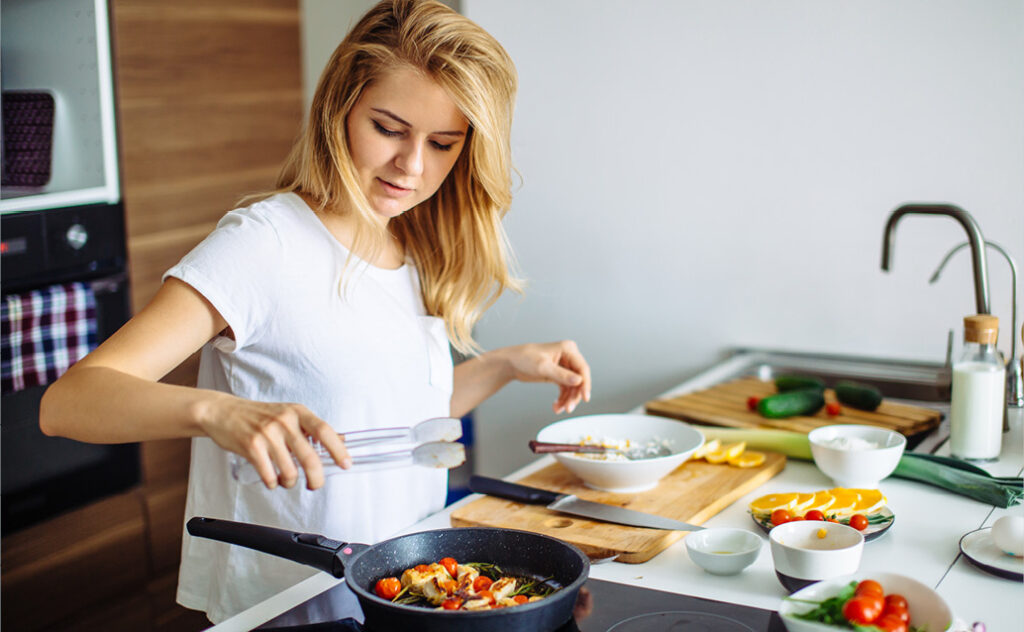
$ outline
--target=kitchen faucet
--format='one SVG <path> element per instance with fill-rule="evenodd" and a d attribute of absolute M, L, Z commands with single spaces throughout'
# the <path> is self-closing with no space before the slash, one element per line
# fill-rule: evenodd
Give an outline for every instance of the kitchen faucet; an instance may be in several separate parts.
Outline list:
<path fill-rule="evenodd" d="M 1023 362 L 1018 358 L 1016 349 L 1017 313 L 1017 296 L 1016 292 L 1017 280 L 1017 266 L 1013 258 L 999 245 L 991 241 L 987 241 L 986 246 L 994 249 L 1004 257 L 1010 266 L 1011 276 L 1011 299 L 1010 358 L 1007 364 L 1007 405 L 1017 407 L 1024 407 L 1024 374 Z M 930 279 L 929 283 L 935 283 L 939 278 L 941 272 L 950 259 L 958 252 L 968 245 L 967 241 L 956 246 L 947 253 Z"/>
<path fill-rule="evenodd" d="M 967 232 L 972 258 L 976 307 L 976 314 L 990 314 L 989 293 L 985 243 L 979 226 L 969 213 L 954 205 L 941 203 L 912 203 L 902 205 L 892 212 L 886 224 L 884 232 L 881 267 L 886 272 L 890 271 L 896 223 L 906 214 L 946 215 L 958 221 Z"/>

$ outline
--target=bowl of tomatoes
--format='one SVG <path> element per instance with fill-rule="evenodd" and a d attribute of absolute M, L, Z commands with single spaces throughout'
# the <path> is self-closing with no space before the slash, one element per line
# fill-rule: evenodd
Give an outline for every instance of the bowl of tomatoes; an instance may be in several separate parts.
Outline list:
<path fill-rule="evenodd" d="M 953 615 L 948 605 L 939 594 L 926 585 L 912 578 L 898 574 L 881 572 L 871 573 L 862 572 L 817 582 L 785 598 L 777 610 L 788 632 L 826 632 L 860 626 L 872 626 L 882 632 L 911 632 L 918 630 L 941 632 L 953 629 Z"/>

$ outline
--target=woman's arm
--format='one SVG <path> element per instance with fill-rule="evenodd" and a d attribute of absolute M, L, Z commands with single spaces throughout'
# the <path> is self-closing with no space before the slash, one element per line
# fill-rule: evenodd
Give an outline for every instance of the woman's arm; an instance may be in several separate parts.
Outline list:
<path fill-rule="evenodd" d="M 222 448 L 238 453 L 253 463 L 267 487 L 272 488 L 279 482 L 290 488 L 298 477 L 292 454 L 306 471 L 307 484 L 312 490 L 324 484 L 322 466 L 307 437 L 320 441 L 343 468 L 348 466 L 348 455 L 340 438 L 328 425 L 300 404 L 255 402 L 217 391 L 158 383 L 157 381 L 228 326 L 222 316 L 200 293 L 179 279 L 169 278 L 149 304 L 104 343 L 73 366 L 45 391 L 40 408 L 40 427 L 44 433 L 95 443 L 117 443 L 192 436 L 209 436 Z"/>
<path fill-rule="evenodd" d="M 591 377 L 589 366 L 575 343 L 571 339 L 558 342 L 538 344 L 534 343 L 497 349 L 466 360 L 455 367 L 453 393 L 451 403 L 451 416 L 461 417 L 513 380 L 528 382 L 550 382 L 559 385 L 559 394 L 553 405 L 554 413 L 572 412 L 581 400 L 590 401 Z"/>

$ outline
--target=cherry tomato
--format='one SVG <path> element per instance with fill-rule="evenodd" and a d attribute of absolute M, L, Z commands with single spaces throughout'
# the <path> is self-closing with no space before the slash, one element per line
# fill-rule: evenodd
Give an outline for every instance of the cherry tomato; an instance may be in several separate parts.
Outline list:
<path fill-rule="evenodd" d="M 792 517 L 789 511 L 784 509 L 777 509 L 772 512 L 771 517 L 771 523 L 774 525 L 778 525 L 790 521 Z"/>
<path fill-rule="evenodd" d="M 753 396 L 749 396 L 746 403 L 748 410 L 752 411 L 756 411 L 760 400 L 760 398 Z"/>
<path fill-rule="evenodd" d="M 490 590 L 486 590 L 479 591 L 478 596 L 486 600 L 490 604 L 494 604 L 496 600 L 493 594 Z"/>
<path fill-rule="evenodd" d="M 887 614 L 883 613 L 879 618 L 872 622 L 873 626 L 885 632 L 908 632 L 908 623 L 895 614 Z"/>
<path fill-rule="evenodd" d="M 805 514 L 804 519 L 809 520 L 824 521 L 825 518 L 823 513 L 819 510 L 810 510 Z"/>
<path fill-rule="evenodd" d="M 450 596 L 455 593 L 458 587 L 458 583 L 454 579 L 441 582 L 439 582 L 441 588 Z"/>
<path fill-rule="evenodd" d="M 420 573 L 425 573 L 430 571 L 430 567 L 429 566 L 424 564 L 421 564 L 414 567 L 414 570 Z"/>
<path fill-rule="evenodd" d="M 517 595 L 512 599 L 518 604 L 524 604 L 528 602 L 529 598 L 525 595 Z"/>
<path fill-rule="evenodd" d="M 878 618 L 882 611 L 884 605 L 884 601 L 882 597 L 875 595 L 862 595 L 853 597 L 845 603 L 842 609 L 843 616 L 851 623 L 863 625 L 871 624 Z"/>
<path fill-rule="evenodd" d="M 841 409 L 840 405 L 836 402 L 828 402 L 826 405 L 826 413 L 830 416 L 834 417 L 841 414 Z"/>
<path fill-rule="evenodd" d="M 901 610 L 908 611 L 909 607 L 907 600 L 900 594 L 893 593 L 885 596 L 885 604 L 887 608 L 899 609 Z"/>
<path fill-rule="evenodd" d="M 855 596 L 872 595 L 880 597 L 884 597 L 884 590 L 880 583 L 874 580 L 867 579 L 859 582 L 855 589 Z"/>
<path fill-rule="evenodd" d="M 400 580 L 394 577 L 389 577 L 379 580 L 376 584 L 374 590 L 375 594 L 384 599 L 392 600 L 401 592 L 402 588 Z"/>
<path fill-rule="evenodd" d="M 442 602 L 443 609 L 448 610 L 456 610 L 460 609 L 463 603 L 463 599 L 460 597 L 451 597 Z"/>
<path fill-rule="evenodd" d="M 479 592 L 485 590 L 489 588 L 493 582 L 490 578 L 482 575 L 476 578 L 473 583 L 473 592 Z"/>
<path fill-rule="evenodd" d="M 862 531 L 868 527 L 868 521 L 867 517 L 862 514 L 855 514 L 850 518 L 849 525 L 852 527 L 860 531 Z"/>
<path fill-rule="evenodd" d="M 446 557 L 441 559 L 439 563 L 444 567 L 449 574 L 453 578 L 457 577 L 457 567 L 458 565 L 455 559 L 450 557 Z"/>

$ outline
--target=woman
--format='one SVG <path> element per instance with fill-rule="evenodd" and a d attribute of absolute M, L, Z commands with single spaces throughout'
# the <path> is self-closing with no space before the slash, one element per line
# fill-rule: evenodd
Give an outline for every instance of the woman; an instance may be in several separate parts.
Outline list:
<path fill-rule="evenodd" d="M 376 542 L 442 508 L 448 473 L 418 467 L 326 477 L 309 440 L 319 441 L 343 469 L 351 463 L 338 431 L 409 425 L 426 418 L 463 415 L 512 380 L 554 382 L 559 389 L 554 412 L 571 412 L 581 400 L 590 400 L 590 367 L 571 341 L 510 347 L 479 354 L 453 368 L 448 344 L 467 354 L 476 350 L 471 326 L 504 289 L 520 289 L 511 271 L 500 220 L 510 203 L 510 123 L 516 80 L 512 63 L 497 41 L 473 23 L 434 1 L 387 0 L 372 9 L 337 48 L 319 82 L 306 129 L 286 161 L 276 190 L 225 216 L 211 235 L 169 271 L 154 300 L 112 337 L 53 384 L 43 399 L 39 421 L 45 433 L 94 442 L 118 442 L 192 436 L 193 445 L 186 513 L 323 533 L 338 540 Z M 219 622 L 313 573 L 287 560 L 185 535 L 177 600 Z M 201 347 L 198 389 L 161 384 L 156 381 Z M 232 452 L 245 458 L 258 470 L 264 485 L 242 485 L 230 475 Z"/>

